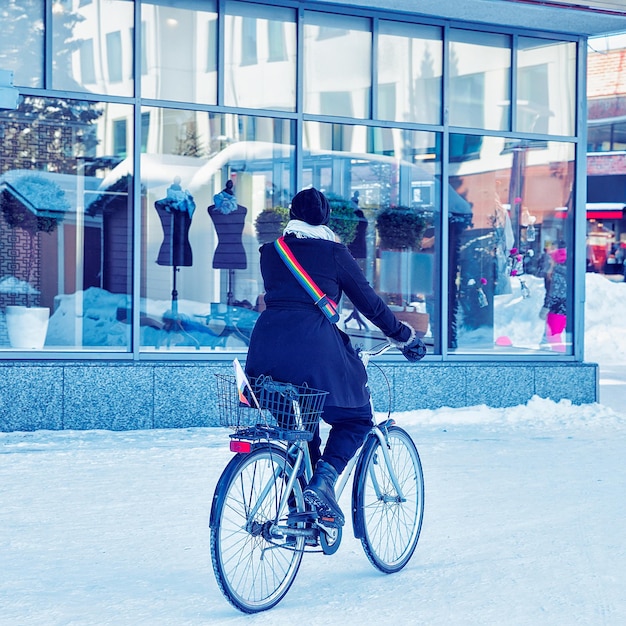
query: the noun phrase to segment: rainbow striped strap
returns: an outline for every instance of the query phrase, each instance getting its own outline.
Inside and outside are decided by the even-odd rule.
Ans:
[[[332,323],[338,322],[340,317],[337,311],[337,305],[329,298],[322,291],[296,259],[284,240],[283,236],[273,242],[280,257],[298,281],[310,295],[315,303]]]

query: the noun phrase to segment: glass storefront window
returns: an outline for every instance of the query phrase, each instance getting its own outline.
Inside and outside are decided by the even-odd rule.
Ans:
[[[303,144],[305,154],[303,164],[303,183],[320,189],[328,196],[333,211],[330,226],[349,248],[363,269],[368,280],[398,315],[420,330],[429,340],[435,341],[438,335],[436,287],[438,280],[440,193],[440,136],[436,133],[351,125],[305,122]],[[378,341],[382,336],[378,330],[354,312],[351,303],[344,299],[341,304],[342,323],[346,333]]]
[[[208,104],[215,104],[217,100],[217,21],[216,2],[211,0],[190,0],[175,3],[170,0],[150,0],[141,4],[141,32],[142,36],[141,59],[141,88],[143,97]]]
[[[453,126],[458,126],[497,130],[510,130],[510,99],[511,41],[509,36],[489,33],[451,29],[450,31],[449,122]]]
[[[126,0],[95,0],[89,3],[54,3],[52,15],[52,88],[62,90],[77,91],[120,96],[132,96],[134,91],[133,68],[133,3]]]
[[[380,20],[379,24],[378,45],[378,54],[377,117],[380,119],[424,123],[439,124],[441,120],[442,60],[443,49],[441,28]]]
[[[10,3],[1,18],[0,69],[13,71],[22,95],[18,110],[0,112],[0,351],[17,350],[9,336],[8,307],[28,305],[50,309],[45,351],[170,352],[244,351],[263,302],[263,286],[258,266],[258,247],[281,234],[296,187],[317,186],[329,196],[334,212],[332,227],[351,248],[373,286],[396,312],[421,329],[437,354],[448,336],[448,351],[461,355],[493,351],[550,355],[572,353],[572,294],[567,289],[557,332],[540,315],[555,269],[571,284],[573,227],[578,42],[526,36],[421,24],[388,12],[359,10],[357,15],[242,0],[27,0]],[[589,124],[589,145],[598,150],[618,150],[625,142],[621,118]],[[372,342],[381,336],[344,301],[341,326],[353,335]],[[448,136],[448,180],[441,182],[442,136]],[[31,95],[48,88],[94,102]],[[441,333],[441,292],[449,294],[447,332]],[[449,229],[449,249],[442,249],[441,225]],[[441,277],[441,259],[446,259],[450,275]]]
[[[296,102],[296,14],[291,9],[228,1],[226,5],[224,50],[226,77],[224,88],[226,105],[231,106],[294,111]]]
[[[458,353],[490,352],[523,354],[528,353],[572,354],[572,300],[573,209],[574,165],[575,145],[570,143],[516,140],[482,136],[478,155],[451,167],[450,186],[472,211],[465,215],[456,214],[451,202],[449,213],[449,349]],[[452,136],[450,142],[463,143],[462,137]]]
[[[14,1],[9,3],[4,2],[0,11],[2,34],[0,38],[0,69],[14,72],[13,85],[43,88],[44,54],[44,3],[40,1],[20,2]]]
[[[0,164],[0,349],[24,349],[130,351],[130,319],[123,315],[130,307],[132,256],[132,204],[129,199],[130,183],[128,176],[110,185],[108,179],[112,168],[122,160],[113,153],[113,120],[132,117],[132,106],[48,98],[25,97],[17,111],[0,111],[0,132],[3,142]],[[38,315],[44,315],[42,327],[34,325]],[[132,153],[132,143],[126,143],[125,149]]]
[[[370,117],[371,73],[371,28],[369,19],[311,12],[305,12],[304,23],[304,66],[303,70],[304,90],[304,109],[305,113],[364,118]]]
[[[559,42],[527,37],[519,37],[517,57],[517,131],[547,134],[575,135],[576,77],[576,44],[572,42]]]
[[[294,192],[294,130],[292,121],[271,118],[145,107],[141,115],[148,134],[146,152],[141,155],[142,213],[141,345],[144,351],[163,349],[181,351],[246,349],[253,325],[263,307],[263,285],[259,268],[259,244],[282,234],[281,225],[288,215],[288,204]]]

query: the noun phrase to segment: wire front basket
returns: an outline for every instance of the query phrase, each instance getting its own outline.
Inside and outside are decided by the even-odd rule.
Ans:
[[[248,390],[244,390],[244,397],[249,406],[240,397],[235,376],[215,374],[216,378],[219,416],[221,425],[235,428],[235,437],[249,439],[276,439],[288,441],[299,440],[311,440],[321,416],[328,392],[311,388],[305,385],[296,385],[275,381],[270,377],[262,376],[249,381],[260,407],[256,406],[254,400]]]

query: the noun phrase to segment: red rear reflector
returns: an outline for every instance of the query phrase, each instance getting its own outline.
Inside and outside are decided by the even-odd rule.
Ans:
[[[237,453],[250,453],[252,446],[251,442],[247,441],[231,440],[230,443],[230,451]]]

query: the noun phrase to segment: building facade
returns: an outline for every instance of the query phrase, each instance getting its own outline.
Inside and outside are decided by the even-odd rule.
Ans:
[[[613,280],[622,281],[624,276],[626,249],[626,218],[624,211],[626,204],[626,37],[595,40],[591,41],[588,57],[588,118],[587,237],[587,271],[603,273]]]
[[[513,406],[535,395],[586,403],[597,399],[597,365],[583,362],[583,317],[586,220],[586,36],[626,30],[626,13],[607,0],[590,10],[575,3],[487,2],[412,3],[405,0],[365,2],[196,0],[3,0],[0,17],[0,301],[0,430],[179,427],[217,424],[213,373],[229,371],[234,357],[244,360],[251,331],[264,305],[257,249],[282,232],[292,195],[311,184],[327,193],[333,209],[331,226],[357,258],[371,284],[401,317],[421,330],[430,354],[416,367],[392,355],[384,368],[394,390],[393,410],[474,404]],[[356,344],[370,346],[383,336],[343,300],[340,326]],[[373,390],[387,383],[374,372]]]

